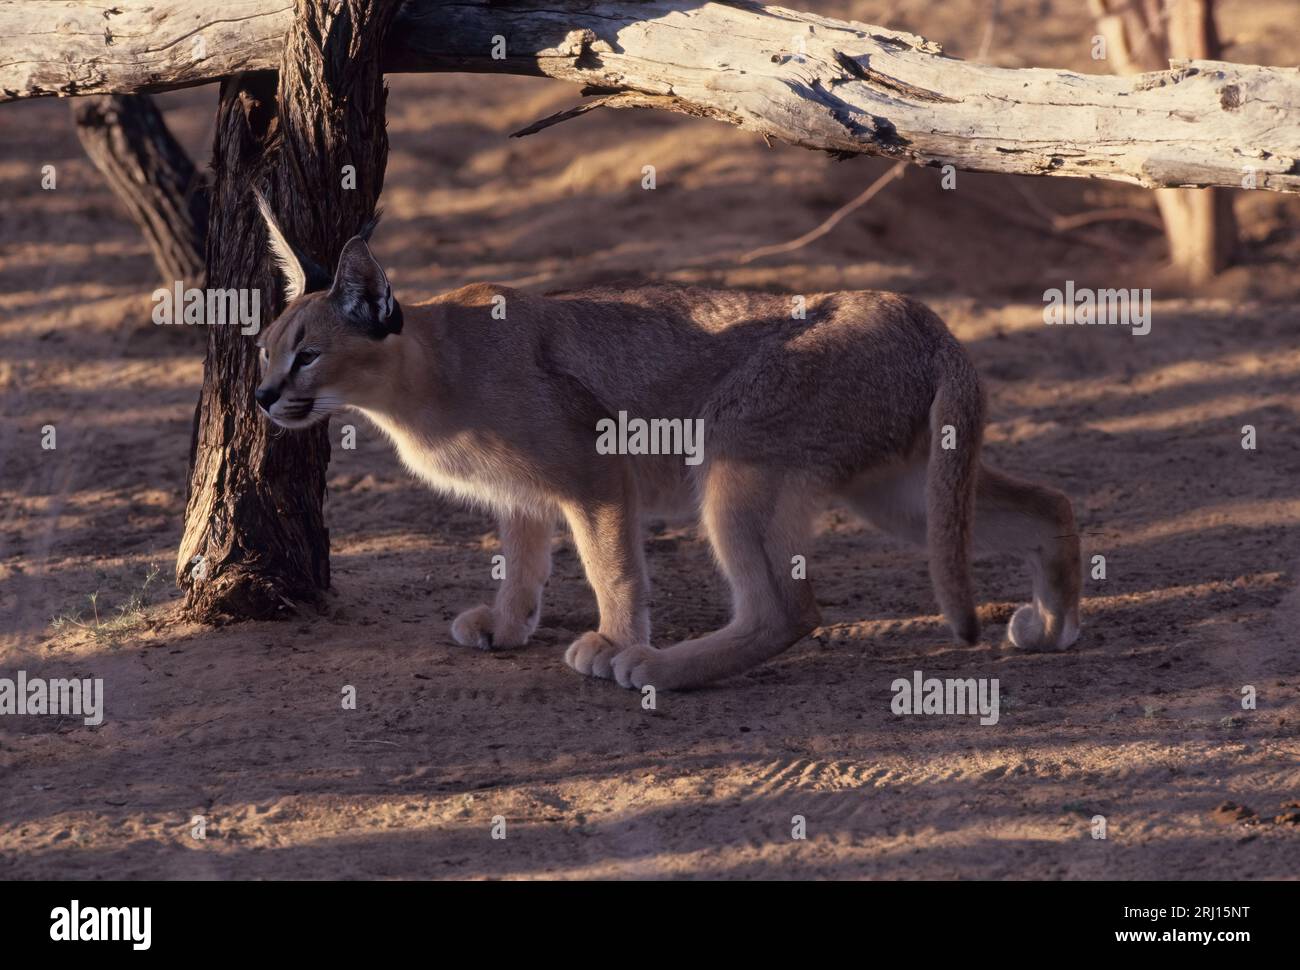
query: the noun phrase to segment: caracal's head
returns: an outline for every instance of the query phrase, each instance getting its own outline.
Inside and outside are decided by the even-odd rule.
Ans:
[[[389,345],[402,328],[402,310],[394,299],[388,280],[366,243],[378,217],[345,244],[332,279],[315,264],[295,251],[276,222],[264,197],[257,192],[257,201],[269,232],[270,251],[285,279],[285,309],[269,327],[263,329],[258,342],[261,379],[255,395],[257,404],[277,426],[303,429],[350,405],[364,406],[382,393],[385,379],[383,363],[389,356]]]

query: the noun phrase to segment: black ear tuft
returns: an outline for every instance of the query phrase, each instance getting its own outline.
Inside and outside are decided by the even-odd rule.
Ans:
[[[341,314],[374,339],[382,339],[387,335],[400,332],[402,325],[401,308],[394,299],[388,279],[370,251],[364,239],[359,234],[347,242],[340,256],[338,266],[328,297]]]
[[[383,215],[383,209],[381,207],[376,209],[373,215],[363,226],[359,231],[357,235],[362,239],[368,242],[375,229],[381,220]]]

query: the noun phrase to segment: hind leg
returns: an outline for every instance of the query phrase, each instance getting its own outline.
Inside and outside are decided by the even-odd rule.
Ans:
[[[1033,581],[1033,602],[1017,609],[1007,630],[1010,645],[1024,649],[1056,650],[1066,648],[1077,639],[1079,628],[1078,608],[1081,583],[1078,539],[1070,500],[1053,489],[1018,480],[982,465],[977,480],[973,535],[979,551],[1017,554],[1029,564]],[[926,462],[919,458],[860,480],[844,497],[853,508],[881,530],[923,545],[926,537]]]
[[[1018,608],[1007,628],[1008,646],[1028,650],[1062,650],[1073,644],[1079,635],[1079,604],[1081,589],[1080,545],[1071,503],[1065,495],[1056,490],[1017,479],[983,466],[978,477],[974,537],[978,549],[994,552],[1006,552],[1022,556],[1030,566],[1033,583],[1033,602]]]
[[[613,664],[614,677],[624,687],[667,689],[690,688],[744,671],[787,649],[817,626],[821,619],[808,578],[794,579],[793,556],[808,554],[812,510],[807,489],[788,481],[782,473],[719,463],[709,470],[703,491],[701,520],[732,591],[732,618],[726,626],[705,636],[680,642],[662,651],[642,644],[616,655]]]

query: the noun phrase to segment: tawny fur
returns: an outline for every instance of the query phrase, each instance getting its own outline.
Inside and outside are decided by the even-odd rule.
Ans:
[[[521,646],[539,625],[554,524],[567,522],[599,606],[599,628],[576,639],[564,656],[573,669],[631,687],[686,688],[738,673],[790,647],[821,622],[811,585],[793,565],[799,555],[815,570],[811,518],[825,502],[840,499],[882,529],[927,544],[937,599],[957,638],[970,644],[979,634],[969,570],[970,548],[1014,553],[1030,563],[1034,600],[1016,612],[1008,629],[1008,644],[1025,649],[1063,650],[1079,635],[1080,550],[1070,503],[1061,493],[988,470],[979,460],[985,396],[970,360],[940,319],[922,304],[880,291],[808,296],[804,319],[795,319],[789,296],[675,287],[595,288],[544,297],[480,283],[398,311],[402,331],[378,337],[394,307],[388,285],[360,239],[353,239],[331,290],[301,295],[264,333],[264,392],[278,394],[268,414],[285,427],[302,427],[348,407],[364,413],[391,438],[406,467],[435,488],[478,504],[497,515],[506,571],[492,606],[477,606],[456,617],[451,634],[462,644],[484,647]],[[732,590],[732,620],[713,633],[661,649],[652,645],[640,522],[648,513],[697,515]],[[597,423],[621,411],[642,418],[703,419],[704,461],[692,467],[679,455],[598,455]],[[317,355],[306,367],[294,358],[305,349]],[[493,317],[497,297],[504,297],[505,319]]]

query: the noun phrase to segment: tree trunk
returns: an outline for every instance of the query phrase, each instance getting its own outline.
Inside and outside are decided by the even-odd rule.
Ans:
[[[296,17],[288,35],[278,76],[271,72],[247,72],[222,84],[213,157],[215,172],[207,249],[208,286],[260,290],[263,327],[282,310],[282,284],[268,254],[265,230],[252,203],[251,186],[262,187],[291,241],[323,266],[333,267],[344,244],[372,214],[381,189],[388,148],[384,122],[386,93],[379,58],[383,35],[400,3],[395,0],[296,0]],[[329,453],[328,426],[293,432],[276,431],[258,412],[252,396],[259,376],[255,337],[234,326],[212,326],[196,423],[186,524],[177,560],[177,581],[187,590],[186,609],[192,618],[208,622],[229,618],[269,618],[296,603],[319,603],[329,584],[328,538],[322,510]]]
[[[208,219],[208,189],[186,152],[173,137],[152,98],[146,95],[108,95],[83,98],[72,103],[77,132],[84,149],[145,236],[164,284],[182,281],[186,287],[204,286],[205,239]]]
[[[1092,0],[1098,26],[1107,41],[1108,58],[1118,72],[1130,74],[1163,69],[1171,59],[1216,59],[1222,54],[1211,0],[1149,0],[1144,6],[1129,0]],[[1205,284],[1230,264],[1237,248],[1238,232],[1230,191],[1222,188],[1188,189],[1161,189],[1154,195],[1163,221],[1172,265],[1192,285]],[[1231,98],[1225,108],[1232,111]]]
[[[387,71],[475,71],[542,75],[586,85],[601,96],[587,105],[660,108],[725,121],[768,138],[841,154],[864,153],[972,171],[1112,179],[1149,187],[1242,186],[1244,165],[1254,170],[1250,188],[1300,193],[1300,71],[1192,60],[1136,78],[972,64],[942,55],[937,45],[908,33],[739,0],[556,0],[540,5],[481,0],[406,0],[383,55]],[[0,101],[43,96],[151,91],[188,86],[277,65],[292,16],[283,0],[163,0],[109,7],[83,0],[31,4],[0,0],[0,32],[11,55],[0,61]]]
[[[1234,259],[1238,243],[1238,232],[1231,189],[1208,188],[1197,190],[1161,189],[1156,194],[1165,223],[1173,263],[1195,286],[1205,283],[1224,270]],[[1166,0],[1169,17],[1168,31],[1170,56],[1174,58],[1217,59],[1222,53],[1215,22],[1213,0]]]

